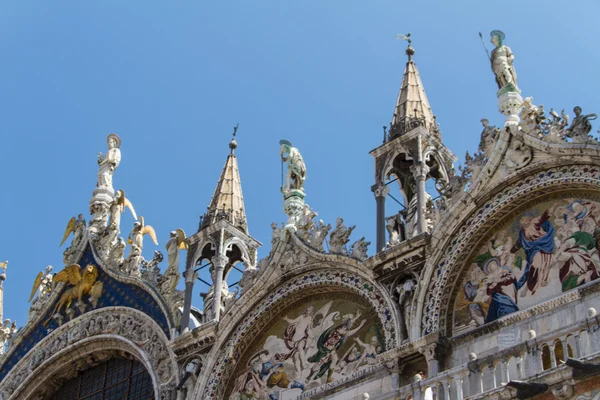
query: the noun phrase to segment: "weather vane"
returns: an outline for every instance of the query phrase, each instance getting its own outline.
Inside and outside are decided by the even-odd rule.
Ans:
[[[410,46],[412,42],[411,37],[411,33],[406,33],[408,34],[398,34],[396,35],[396,39],[400,40],[404,40],[408,42],[408,43]]]
[[[233,137],[235,137],[239,126],[239,121],[236,125],[235,127],[234,125],[233,132]]]

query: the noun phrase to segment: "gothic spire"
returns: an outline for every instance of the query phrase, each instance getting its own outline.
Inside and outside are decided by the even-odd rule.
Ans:
[[[242,191],[238,165],[235,153],[237,146],[235,138],[237,127],[236,125],[232,139],[229,145],[230,151],[224,166],[220,177],[214,192],[210,204],[201,224],[201,229],[221,219],[225,219],[245,233],[247,233],[247,225]]]
[[[403,134],[413,129],[418,126],[422,126],[431,132],[439,134],[439,131],[422,83],[416,65],[413,60],[415,52],[409,40],[409,42],[406,52],[408,59],[404,73],[390,128],[389,139]]]

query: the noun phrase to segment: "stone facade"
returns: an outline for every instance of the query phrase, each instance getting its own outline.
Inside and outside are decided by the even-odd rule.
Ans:
[[[18,331],[5,325],[0,332],[6,348],[0,359],[0,399],[48,399],[74,376],[106,360],[125,357],[137,360],[148,373],[156,399],[298,400],[303,399],[514,399],[519,398],[600,400],[600,318],[597,314],[600,290],[600,143],[588,135],[590,124],[580,109],[570,125],[567,116],[547,115],[528,98],[521,99],[509,47],[503,46],[504,33],[493,31],[499,107],[507,123],[493,128],[485,118],[478,151],[455,170],[456,157],[446,148],[413,59],[416,51],[409,45],[407,66],[389,133],[385,129],[383,144],[370,152],[375,159],[375,195],[377,211],[376,250],[369,258],[367,238],[351,238],[353,228],[341,218],[327,223],[317,219],[318,213],[305,203],[304,181],[307,169],[299,150],[283,139],[280,156],[287,166],[286,185],[282,190],[282,207],[288,219],[281,225],[274,223],[269,256],[257,260],[258,242],[248,232],[234,141],[210,206],[197,231],[187,238],[181,229],[173,232],[167,247],[167,266],[160,268],[164,257],[159,251],[149,260],[142,255],[144,237],[155,239],[154,230],[140,217],[130,234],[130,252],[120,231],[120,214],[127,205],[136,216],[123,191],[112,188],[113,174],[121,158],[119,137],[108,136],[109,151],[102,158],[99,176],[90,204],[91,221],[73,218],[64,237],[74,236],[65,253],[65,268],[57,274],[40,273],[33,289],[35,294],[27,324]],[[211,288],[204,296],[204,310],[195,308],[191,297],[200,263],[203,259],[211,264]],[[397,182],[407,209],[394,216],[385,216],[385,201]],[[228,287],[225,278],[234,264],[243,266],[243,276],[236,291]],[[433,180],[438,193],[426,193],[425,181]],[[186,291],[175,290],[182,276]],[[179,251],[186,251],[185,263],[179,263]]]

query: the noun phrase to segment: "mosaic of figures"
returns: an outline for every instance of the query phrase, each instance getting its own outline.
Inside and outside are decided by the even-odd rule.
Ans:
[[[350,301],[339,296],[328,298],[321,296],[285,310],[271,326],[267,332],[263,334],[244,356],[239,364],[229,396],[231,400],[244,400],[255,399],[274,400],[295,399],[305,391],[329,382],[337,380],[376,363],[376,355],[384,351],[384,339],[381,335],[381,328],[377,322],[371,309],[356,296]]]
[[[597,279],[599,275],[600,265],[600,203],[580,198],[564,198],[543,203],[520,213],[484,243],[473,259],[465,278],[460,287],[454,310],[454,335],[479,326],[489,323],[514,312],[525,309]]]

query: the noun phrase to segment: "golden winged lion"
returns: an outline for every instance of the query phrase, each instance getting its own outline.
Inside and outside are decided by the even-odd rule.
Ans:
[[[98,273],[98,269],[94,264],[89,264],[82,270],[78,264],[74,264],[69,266],[54,276],[53,282],[67,282],[72,286],[63,293],[52,315],[60,312],[63,307],[69,308],[73,300],[81,302],[84,295],[90,294],[90,297],[96,299],[101,296],[103,289],[103,282],[97,281]]]

